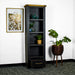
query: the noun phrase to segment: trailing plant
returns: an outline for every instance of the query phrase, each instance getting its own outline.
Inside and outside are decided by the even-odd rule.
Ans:
[[[53,44],[59,46],[60,44],[61,46],[63,42],[67,42],[65,43],[71,42],[71,39],[65,36],[64,35],[63,39],[59,40],[57,40],[58,36],[58,34],[55,30],[51,29],[49,31],[48,29],[49,35],[50,36],[51,36],[56,39],[55,43],[54,41]]]
[[[43,36],[41,34],[36,36],[38,40],[41,40]]]
[[[30,28],[32,28],[34,26],[34,22],[30,23],[29,29]]]

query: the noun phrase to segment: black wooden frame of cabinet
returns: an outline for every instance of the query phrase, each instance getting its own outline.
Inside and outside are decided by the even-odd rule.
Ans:
[[[26,7],[25,5],[25,51],[26,59],[26,63],[28,68],[32,67],[36,68],[40,68],[45,66],[45,5],[39,6],[41,5],[30,5],[32,6],[27,5]],[[43,21],[43,31],[41,32],[29,32],[30,16],[29,13],[30,15],[30,8],[39,8],[37,9],[42,8],[43,10],[43,14],[42,12],[43,16],[42,20],[43,19],[42,23]],[[43,38],[43,45],[38,45],[34,44],[30,46],[30,33],[39,34],[41,34],[42,32]],[[39,57],[39,55],[37,56],[32,56],[28,55],[31,53],[29,53],[30,51],[30,47],[36,47],[37,46],[40,50],[40,46],[42,48],[43,46],[43,53],[41,57],[41,53]],[[41,21],[39,18],[38,20],[36,19],[38,22],[40,20]]]

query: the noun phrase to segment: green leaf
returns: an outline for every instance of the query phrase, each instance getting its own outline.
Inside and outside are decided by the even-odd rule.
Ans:
[[[64,42],[68,42],[66,43],[71,42],[71,38],[70,40],[69,38],[65,36],[62,40]]]
[[[49,36],[53,36],[51,37],[56,38],[56,42],[53,43],[57,45],[57,46],[62,45],[62,42],[67,42],[65,43],[71,42],[71,39],[65,36],[65,37],[62,38],[64,39],[57,41],[58,35],[58,34],[55,30],[51,29],[49,31],[48,29],[49,35]]]
[[[36,36],[38,40],[41,40],[43,36],[42,35],[38,35]]]
[[[48,29],[49,35],[50,36],[54,37],[52,38],[57,38],[58,36],[58,34],[55,30],[51,29],[49,31]]]

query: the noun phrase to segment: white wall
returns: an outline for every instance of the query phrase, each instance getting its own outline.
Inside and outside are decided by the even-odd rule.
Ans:
[[[46,38],[47,38],[46,41],[46,57],[47,55],[46,59],[49,60],[52,58],[49,58],[48,53],[48,49],[50,45],[49,39],[50,40],[51,39],[48,35],[48,30],[51,28],[55,29],[59,34],[60,36],[59,35],[60,38],[66,35],[67,36],[71,38],[72,40],[73,38],[73,26],[72,28],[73,24],[73,0],[52,0],[49,2],[47,2],[47,11],[46,15],[47,13],[46,18],[46,26],[47,24],[46,29],[46,35],[47,33]],[[72,59],[72,41],[71,43],[65,44],[64,45],[64,49],[63,58],[66,59]]]
[[[38,4],[47,5],[46,10],[46,61],[50,61],[52,59],[49,55],[49,48],[51,45],[51,43],[49,41],[53,40],[48,36],[48,30],[53,28],[54,29],[61,35],[59,37],[61,38],[66,35],[72,39],[73,39],[73,27],[72,29],[73,23],[73,0],[0,0],[0,12],[1,10],[0,15],[0,64],[4,64],[19,63],[24,63],[25,61],[25,43],[24,45],[25,40],[24,37],[25,39],[24,33],[6,33],[6,8],[24,8],[24,5],[27,4]],[[72,59],[72,42],[68,44],[65,44],[64,49],[65,47],[64,51],[63,56],[64,59]]]
[[[74,60],[75,58],[75,0],[73,0],[73,16],[74,14],[73,19],[73,35],[74,33],[73,38],[73,56],[72,54]]]

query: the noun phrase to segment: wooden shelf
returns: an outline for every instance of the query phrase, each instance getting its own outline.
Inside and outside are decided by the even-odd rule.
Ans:
[[[28,19],[31,21],[43,21],[45,19]]]
[[[30,44],[30,46],[43,46],[43,44],[39,45],[40,44]]]
[[[39,58],[43,58],[43,56],[32,56],[29,58],[37,58],[35,59]]]
[[[44,33],[42,32],[29,32],[29,33],[34,34],[38,33],[36,34],[40,33]]]
[[[23,7],[31,6],[32,7],[46,7],[46,5],[39,5],[31,4],[27,4]]]

